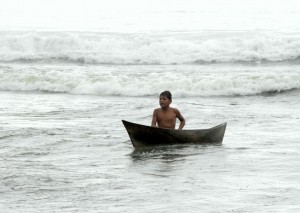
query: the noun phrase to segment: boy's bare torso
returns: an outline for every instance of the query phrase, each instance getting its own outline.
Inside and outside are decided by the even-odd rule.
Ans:
[[[174,129],[176,124],[176,119],[178,115],[178,110],[174,108],[169,107],[167,110],[164,110],[160,108],[155,109],[155,111],[154,111],[157,121],[158,126],[162,128],[169,128]]]

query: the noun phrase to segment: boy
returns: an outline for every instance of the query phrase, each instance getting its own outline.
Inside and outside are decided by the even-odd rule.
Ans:
[[[178,129],[182,129],[183,128],[185,124],[185,120],[183,116],[181,114],[178,109],[174,108],[171,108],[170,105],[172,101],[172,95],[169,91],[165,91],[160,94],[160,98],[159,103],[161,107],[154,110],[153,115],[151,127],[156,127],[156,123],[160,128],[166,128],[175,129],[176,122],[176,118],[180,119],[180,124]]]

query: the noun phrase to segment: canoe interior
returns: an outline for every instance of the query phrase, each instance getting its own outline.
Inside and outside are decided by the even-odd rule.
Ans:
[[[207,129],[187,130],[167,129],[147,126],[126,121],[122,120],[123,123],[127,131],[132,143],[134,147],[151,146],[159,145],[176,144],[186,144],[190,143],[195,144],[206,144],[215,143],[213,144],[219,143],[218,144],[222,143],[226,128],[227,123],[223,123],[217,126]]]

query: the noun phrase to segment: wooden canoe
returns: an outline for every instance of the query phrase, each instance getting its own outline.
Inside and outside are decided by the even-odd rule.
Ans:
[[[224,135],[227,123],[223,123],[217,126],[208,129],[188,130],[167,129],[147,126],[129,122],[122,119],[122,121],[127,131],[132,143],[134,147],[151,146],[173,144],[189,144],[187,143],[196,144],[217,144],[215,143],[221,144],[223,140]]]

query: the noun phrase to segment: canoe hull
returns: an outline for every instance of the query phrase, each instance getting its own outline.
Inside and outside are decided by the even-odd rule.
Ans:
[[[125,127],[131,140],[134,147],[151,146],[173,144],[186,144],[190,143],[195,144],[220,144],[222,143],[226,128],[227,123],[224,123],[209,129],[187,130],[166,129],[153,127],[137,124],[122,120],[123,124]]]

